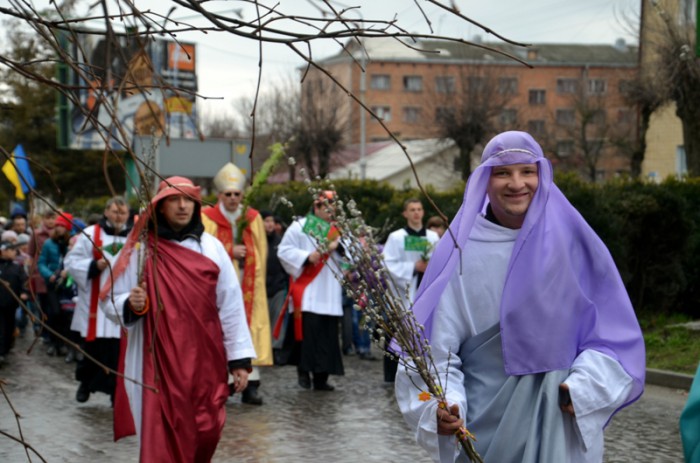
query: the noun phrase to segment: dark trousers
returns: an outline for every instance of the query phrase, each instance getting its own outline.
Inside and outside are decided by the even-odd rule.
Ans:
[[[0,355],[6,355],[10,350],[14,341],[15,317],[16,307],[0,307]]]
[[[92,341],[83,343],[82,348],[87,355],[81,360],[77,361],[75,376],[78,381],[85,383],[91,393],[98,391],[113,395],[116,383],[116,376],[112,372],[106,373],[103,367],[90,360],[88,356],[95,358],[98,361],[113,370],[117,370],[118,365],[120,342],[119,338],[98,338]]]
[[[294,350],[290,359],[290,363],[296,365],[300,372],[340,375],[344,375],[344,370],[338,335],[339,317],[305,312],[302,316],[303,340],[295,343]],[[293,323],[289,323],[288,336],[293,339]]]

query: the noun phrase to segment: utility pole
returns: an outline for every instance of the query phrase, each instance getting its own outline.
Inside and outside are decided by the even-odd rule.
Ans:
[[[365,103],[366,83],[366,73],[367,53],[363,46],[361,52],[361,58],[360,62],[361,66],[360,85],[360,101],[363,105],[360,109],[360,155],[359,159],[360,171],[360,179],[364,181],[366,177],[366,111],[364,107]]]

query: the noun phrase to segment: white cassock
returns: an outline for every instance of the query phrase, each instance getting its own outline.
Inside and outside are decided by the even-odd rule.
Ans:
[[[382,252],[385,264],[393,282],[394,287],[396,294],[402,298],[405,308],[409,308],[414,298],[418,285],[418,275],[414,273],[415,263],[422,257],[423,253],[419,251],[409,250],[406,249],[406,238],[410,235],[402,228],[391,233],[388,237]],[[426,238],[431,248],[428,253],[428,257],[439,240],[439,235],[435,232],[431,230],[426,230]]]
[[[96,226],[94,225],[85,229],[78,237],[75,243],[64,259],[64,267],[73,278],[78,290],[78,300],[73,315],[70,329],[79,332],[84,339],[87,335],[93,279],[88,279],[88,274],[91,264],[94,259],[94,247]],[[115,262],[118,252],[125,241],[126,237],[107,234],[104,228],[100,228],[100,235],[102,255],[111,265]],[[108,318],[103,310],[96,310],[96,338],[120,338],[120,326],[115,320]],[[109,267],[100,273],[100,289],[110,276]]]
[[[570,463],[602,463],[604,442],[603,429],[612,413],[625,402],[632,388],[632,380],[617,361],[595,350],[585,350],[578,355],[570,369],[517,377],[507,376],[502,361],[499,326],[499,307],[510,257],[518,231],[501,227],[478,216],[463,254],[462,271],[453,273],[434,314],[431,348],[450,405],[457,404],[467,427],[475,436],[477,449],[486,462],[519,463],[558,461]],[[420,402],[416,385],[423,384],[420,377],[399,366],[395,384],[396,398],[406,422],[416,431],[415,438],[435,462],[469,461],[452,436],[437,436],[436,400]],[[568,384],[576,413],[575,419],[564,413],[558,408],[558,387],[561,382]],[[546,456],[548,452],[559,455],[556,459]],[[494,403],[503,402],[500,409]]]
[[[337,252],[333,252],[321,271],[305,289],[302,300],[302,312],[309,312],[321,315],[342,316],[342,291],[341,286],[334,274],[342,274],[338,264],[340,257]],[[277,255],[285,271],[296,280],[301,275],[304,269],[304,264],[311,253],[317,249],[315,239],[302,231],[307,218],[302,218],[294,221],[286,231],[278,247]],[[289,309],[291,312],[293,304],[290,299]]]

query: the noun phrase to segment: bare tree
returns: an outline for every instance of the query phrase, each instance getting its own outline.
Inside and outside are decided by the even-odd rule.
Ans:
[[[635,137],[617,137],[613,141],[618,147],[629,155],[630,163],[631,176],[637,178],[641,175],[642,169],[642,164],[644,160],[646,151],[646,135],[650,125],[651,116],[663,103],[662,95],[653,81],[652,77],[646,74],[640,73],[636,79],[630,82],[628,86],[623,91],[623,96],[631,108],[636,108],[639,116],[636,122],[636,129],[637,133]]]
[[[459,68],[457,76],[436,76],[435,92],[429,92],[425,105],[434,113],[436,130],[439,137],[454,141],[459,150],[453,168],[461,173],[462,179],[466,180],[471,173],[471,155],[475,148],[507,123],[511,128],[517,123],[517,110],[507,107],[512,95],[508,88],[496,75],[497,70],[489,66],[462,64]]]
[[[114,3],[97,2],[84,14],[68,16],[62,5],[52,4],[51,16],[35,10],[31,4],[18,0],[9,0],[10,8],[0,7],[0,15],[18,20],[30,28],[56,55],[46,63],[62,63],[78,76],[77,83],[67,83],[47,78],[33,71],[32,64],[0,54],[0,63],[13,71],[56,89],[84,113],[86,125],[91,125],[104,140],[106,146],[126,151],[132,156],[129,130],[120,123],[117,113],[119,95],[142,95],[147,113],[142,117],[148,120],[147,129],[169,136],[163,125],[163,110],[149,102],[148,94],[165,88],[177,94],[201,97],[196,90],[172,87],[157,76],[152,76],[153,65],[142,51],[159,36],[178,42],[178,35],[185,32],[220,33],[247,40],[260,50],[260,70],[264,63],[262,44],[284,45],[307,64],[307,71],[315,70],[328,76],[335,86],[343,85],[314,60],[312,44],[322,41],[333,41],[343,50],[348,43],[366,37],[391,37],[409,46],[418,39],[440,39],[466,44],[472,43],[459,38],[435,35],[431,23],[422,6],[416,2],[414,6],[424,17],[427,31],[420,33],[409,33],[395,17],[362,17],[357,7],[346,8],[331,0],[309,2],[312,14],[294,4],[283,6],[272,1],[239,0],[236,12],[225,14],[214,12],[212,4],[195,0],[177,0],[162,3],[156,8],[141,11],[132,1],[118,0]],[[81,49],[78,37],[85,33],[96,35],[104,40],[103,60],[96,62]],[[426,0],[427,4],[465,22],[475,24],[497,37],[512,42],[465,16],[455,7],[438,0]],[[94,102],[91,107],[82,107],[74,91],[81,89],[90,90]],[[172,19],[177,8],[197,17],[197,25]],[[256,91],[252,111],[254,128],[256,123],[258,95]],[[87,24],[95,24],[96,19],[104,22],[101,30],[87,29]],[[369,111],[349,89],[342,87],[349,97]],[[66,51],[66,41],[78,50],[75,55]],[[124,32],[116,32],[114,24],[124,24]],[[101,117],[96,108],[103,110],[109,117]],[[472,44],[486,49],[491,48],[478,44]],[[136,67],[140,72],[129,72]]]
[[[203,116],[200,122],[203,134],[208,137],[219,138],[236,138],[241,136],[241,132],[238,127],[240,124],[233,115],[225,113],[221,113],[217,114],[207,114]]]
[[[656,62],[652,64],[654,79],[642,81],[647,85],[644,93],[659,95],[662,102],[670,101],[675,103],[677,116],[681,119],[688,171],[689,175],[700,176],[700,107],[697,103],[700,99],[700,63],[694,54],[696,31],[695,19],[691,14],[691,2],[678,2],[678,4],[687,8],[678,8],[674,15],[670,10],[664,9],[660,2],[653,0],[652,4],[656,13],[660,15],[663,24],[656,38]]]
[[[316,73],[305,81],[301,93],[300,117],[298,126],[291,144],[291,152],[303,160],[303,164],[313,178],[317,176],[324,178],[330,173],[331,159],[331,154],[342,146],[343,134],[343,129],[348,118],[347,106],[342,104],[341,99],[344,98],[341,91],[328,79],[324,75]]]

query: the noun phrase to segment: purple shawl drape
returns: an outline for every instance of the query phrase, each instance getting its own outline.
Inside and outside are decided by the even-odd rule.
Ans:
[[[477,215],[482,211],[487,200],[486,191],[492,166],[522,163],[538,163],[539,185],[513,249],[501,301],[500,316],[503,354],[506,372],[511,375],[522,375],[569,368],[578,354],[587,349],[594,349],[616,359],[634,380],[633,390],[626,405],[637,399],[643,391],[645,372],[645,350],[640,327],[620,275],[606,246],[554,184],[551,165],[534,139],[525,132],[505,132],[495,137],[486,147],[482,156],[482,163],[469,178],[462,205],[450,226],[456,241],[448,234],[441,240],[431,258],[413,307],[418,322],[424,325],[427,337],[431,336],[433,312],[452,274],[459,271],[460,251],[465,245]]]

